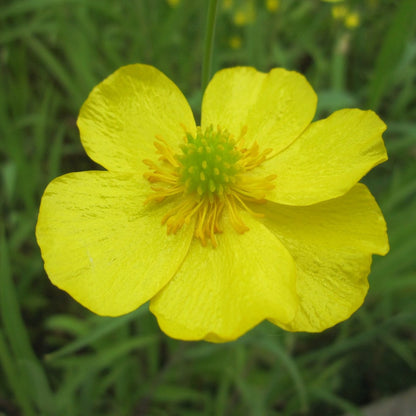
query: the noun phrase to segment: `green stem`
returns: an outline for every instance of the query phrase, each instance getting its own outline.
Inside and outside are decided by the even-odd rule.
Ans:
[[[215,31],[215,27],[216,19],[218,4],[218,0],[210,0],[208,8],[208,12],[206,30],[205,36],[204,55],[202,71],[202,81],[201,88],[203,93],[210,79],[212,62],[213,43]]]

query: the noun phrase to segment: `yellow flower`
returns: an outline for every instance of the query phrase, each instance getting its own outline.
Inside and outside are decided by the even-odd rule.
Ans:
[[[203,339],[215,342],[234,340],[265,319],[289,331],[321,331],[347,318],[361,305],[366,294],[372,254],[387,254],[388,245],[385,222],[377,204],[366,186],[358,182],[371,168],[387,159],[382,137],[385,125],[374,112],[349,109],[337,111],[325,119],[313,122],[317,97],[303,75],[277,68],[266,74],[249,67],[223,69],[213,77],[203,97],[201,126],[197,127],[188,103],[175,84],[154,67],[136,64],[122,67],[94,88],[81,109],[78,120],[82,144],[90,158],[106,170],[70,173],[55,179],[48,186],[42,198],[36,232],[48,276],[53,283],[96,314],[114,316],[128,313],[148,301],[162,330],[172,337],[187,340]]]
[[[178,6],[181,0],[166,0],[170,7],[174,8]]]
[[[233,16],[233,21],[236,26],[245,26],[251,24],[255,19],[255,11],[253,6],[250,2],[246,7],[240,9],[235,12]]]
[[[339,20],[339,19],[343,19],[347,16],[348,12],[348,8],[343,5],[338,5],[332,7],[331,11],[333,18]]]
[[[337,5],[339,6],[333,6],[331,10],[332,15],[334,19],[339,20],[343,20],[345,26],[349,29],[353,29],[359,26],[360,22],[360,15],[356,12],[350,12],[348,8],[342,5]]]
[[[232,8],[233,4],[233,0],[223,0],[222,5],[223,9],[226,10],[230,10]]]
[[[350,12],[352,13],[348,13],[344,21],[345,26],[350,29],[353,29],[359,26],[360,22],[360,17],[358,13],[356,12]]]
[[[229,40],[229,44],[230,48],[236,50],[241,49],[242,45],[242,40],[240,36],[236,35],[232,36],[231,36]]]
[[[275,13],[278,9],[280,5],[280,0],[266,0],[265,5],[266,3],[266,9],[271,13]]]

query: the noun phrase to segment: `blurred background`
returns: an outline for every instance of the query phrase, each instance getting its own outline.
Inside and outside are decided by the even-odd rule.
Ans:
[[[416,0],[309,1],[277,0],[219,0],[213,71],[229,66],[250,65],[266,72],[277,65],[303,72],[319,95],[317,119],[339,108],[352,107],[375,110],[388,125],[385,141],[390,161],[376,168],[364,179],[381,205],[388,224],[391,252],[384,258],[374,257],[369,292],[364,305],[352,318],[321,334],[287,333],[265,322],[235,342],[216,345],[203,342],[183,342],[166,338],[145,306],[126,316],[111,319],[95,316],[48,282],[34,234],[40,198],[47,183],[59,174],[97,168],[81,148],[76,122],[79,109],[92,87],[122,65],[138,62],[155,65],[183,89],[198,119],[200,114],[203,43],[208,1],[198,0],[0,0],[0,416],[170,415],[322,415],[363,414],[360,408],[416,386]]]

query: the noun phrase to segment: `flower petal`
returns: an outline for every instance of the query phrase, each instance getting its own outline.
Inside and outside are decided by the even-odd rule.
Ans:
[[[382,134],[386,127],[382,120],[372,111],[364,111],[356,109],[346,109],[335,112],[327,118],[311,124],[309,128],[287,149],[272,159],[263,163],[262,167],[268,172],[276,175],[274,190],[267,195],[267,199],[279,203],[293,205],[308,205],[338,197],[344,194],[352,188],[372,167],[388,159],[382,138]]]
[[[176,85],[157,69],[147,65],[136,64],[122,67],[115,72],[94,88],[81,108],[77,123],[80,131],[81,139],[83,145],[90,158],[109,170],[124,172],[136,172],[136,167],[142,164],[142,159],[155,159],[155,148],[153,144],[156,136],[161,136],[174,150],[178,147],[184,135],[184,128],[191,133],[195,132],[195,123],[192,112],[185,98]]]
[[[247,132],[244,137],[247,146],[257,141],[263,151],[270,147],[276,152],[281,151],[296,139],[309,124],[313,118],[316,108],[317,97],[311,86],[301,74],[280,68],[274,69],[268,73],[259,72],[250,67],[236,67],[222,70],[215,74],[208,86],[203,98],[201,127],[206,129],[209,125],[220,126],[236,137],[239,137],[243,127],[247,127]]]
[[[205,339],[214,342],[222,342],[236,339],[264,319],[271,318],[286,324],[293,319],[298,306],[297,297],[295,293],[295,266],[292,258],[280,242],[261,224],[243,212],[244,222],[251,229],[243,234],[237,234],[224,217],[224,232],[218,238],[218,245],[215,249],[210,246],[203,247],[197,239],[193,241],[189,252],[177,273],[164,289],[151,301],[150,310],[156,315],[161,329],[171,337],[187,340]]]
[[[193,232],[192,226],[185,227],[175,235],[167,236],[166,227],[161,224],[161,220],[167,209],[173,209],[167,204],[157,204],[153,206],[143,206],[148,192],[148,185],[142,177],[123,176],[101,171],[91,171],[67,174],[56,179],[49,184],[42,198],[36,232],[37,239],[45,262],[45,269],[52,283],[66,291],[79,302],[92,311],[101,315],[117,316],[132,311],[148,300],[164,286],[174,274],[182,261],[189,247]]]
[[[297,207],[268,203],[259,209],[266,215],[262,221],[282,242],[294,258],[297,268],[297,289],[300,300],[300,307],[294,320],[290,324],[279,325],[291,331],[301,331],[318,332],[346,319],[361,306],[368,289],[367,277],[370,271],[371,253],[385,255],[389,249],[384,218],[376,202],[364,184],[358,184],[345,195],[336,199],[305,207]]]

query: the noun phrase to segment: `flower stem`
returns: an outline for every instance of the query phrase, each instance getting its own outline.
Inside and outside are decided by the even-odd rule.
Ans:
[[[218,0],[210,0],[208,8],[208,12],[206,30],[205,37],[204,54],[202,72],[202,81],[201,88],[203,93],[210,79],[212,62],[213,43],[215,31],[215,27],[216,19],[218,4]]]

